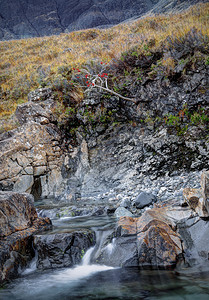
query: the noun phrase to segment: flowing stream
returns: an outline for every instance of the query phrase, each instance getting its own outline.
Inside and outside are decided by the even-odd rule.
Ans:
[[[96,245],[88,250],[85,254],[80,265],[69,268],[41,271],[36,268],[36,263],[37,257],[35,256],[28,269],[24,270],[19,278],[15,280],[4,288],[0,290],[0,299],[5,300],[40,300],[95,299],[146,299],[153,300],[157,299],[174,300],[184,299],[193,300],[199,299],[200,300],[209,299],[209,269],[182,269],[178,271],[174,270],[141,270],[138,268],[114,268],[110,266],[91,264],[91,258],[99,249],[103,240],[114,226],[116,219],[106,216],[87,217],[67,217],[53,220],[54,227],[52,233],[65,232],[69,230],[75,230],[79,228],[92,228],[96,233],[97,241]],[[114,238],[111,244],[106,245],[110,254],[114,246]]]

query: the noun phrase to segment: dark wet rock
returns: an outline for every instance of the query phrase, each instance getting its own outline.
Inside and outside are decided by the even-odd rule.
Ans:
[[[36,211],[33,205],[33,200],[31,195],[27,194],[19,194],[8,192],[1,192],[0,197],[0,226],[1,230],[0,241],[0,284],[6,280],[9,280],[18,276],[20,270],[25,267],[34,256],[33,243],[33,234],[51,228],[51,221],[47,218],[38,218]]]
[[[76,264],[80,263],[84,255],[89,248],[94,245],[95,241],[95,235],[92,231],[85,230],[81,231],[71,232],[65,233],[61,233],[45,235],[35,235],[34,242],[34,246],[36,249],[38,254],[38,258],[37,267],[40,269],[44,269],[64,267],[70,267]]]
[[[103,248],[103,250],[99,253],[97,255],[94,259],[95,262],[101,264],[109,265],[115,267],[137,267],[138,265],[138,255],[136,243],[136,237],[131,235],[128,235],[123,237],[119,237],[112,241],[112,245],[110,244]]]
[[[157,201],[156,197],[150,193],[142,192],[136,197],[136,198],[134,202],[135,205],[137,209],[141,209],[152,204]]]
[[[37,218],[30,227],[24,230],[13,233],[5,238],[0,238],[0,284],[6,280],[9,280],[18,277],[20,271],[26,267],[34,256],[35,255],[33,245],[33,234],[45,230],[51,229],[52,225],[51,226],[51,221],[47,218],[43,219]]]

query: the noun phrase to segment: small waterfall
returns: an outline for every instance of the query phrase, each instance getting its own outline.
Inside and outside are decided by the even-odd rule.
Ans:
[[[90,264],[91,256],[95,248],[95,247],[96,246],[92,247],[89,249],[87,251],[84,256],[82,260],[82,266],[85,266]]]
[[[70,268],[63,271],[59,271],[55,274],[51,276],[56,279],[57,283],[59,281],[63,283],[71,281],[72,282],[76,282],[84,278],[86,278],[98,272],[100,272],[110,270],[115,268],[108,266],[105,265],[91,264],[91,259],[95,252],[95,250],[97,246],[95,244],[95,246],[88,249],[83,258],[81,264],[73,268]]]
[[[35,249],[35,256],[31,261],[29,267],[24,270],[24,271],[20,274],[25,275],[29,274],[33,272],[37,269],[37,265],[38,255],[37,251]]]
[[[115,240],[117,239],[113,238],[112,242],[107,245],[106,247],[109,257],[112,253],[115,245]]]
[[[93,250],[92,251],[92,258],[97,258],[100,253],[101,250],[104,245],[104,244],[107,240],[107,238],[111,236],[112,232],[112,230],[101,230],[97,231],[93,229],[95,231],[96,235],[96,244]]]

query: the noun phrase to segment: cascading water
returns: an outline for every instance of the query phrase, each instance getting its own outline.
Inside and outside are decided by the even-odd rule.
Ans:
[[[22,273],[22,275],[25,275],[35,272],[36,268],[37,270],[37,266],[38,254],[36,250],[35,251],[35,256],[32,260],[28,268],[25,269]]]
[[[100,265],[95,263],[97,255],[100,251],[101,247],[106,248],[109,258],[115,250],[116,240],[112,239],[111,230],[114,220],[107,217],[89,217],[62,219],[56,220],[53,232],[61,232],[67,230],[82,228],[90,228],[95,230],[97,242],[95,246],[87,250],[80,264],[72,268],[67,268],[41,271],[36,268],[36,256],[31,263],[30,267],[24,271],[21,277],[14,281],[5,288],[0,290],[0,299],[5,300],[46,300],[103,299],[150,299],[154,300],[163,299],[169,299],[173,300],[180,299],[188,299],[192,300],[201,299],[208,299],[209,291],[209,272],[201,273],[201,277],[195,273],[191,273],[190,268],[181,274],[170,271],[161,270],[144,271],[137,268],[114,268],[110,266]]]

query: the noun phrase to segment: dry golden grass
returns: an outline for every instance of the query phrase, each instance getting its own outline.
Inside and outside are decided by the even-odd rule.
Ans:
[[[182,13],[176,14],[153,16],[146,17],[130,23],[121,24],[105,30],[93,29],[86,30],[55,36],[0,42],[0,52],[1,56],[0,63],[0,94],[1,98],[0,107],[0,117],[10,116],[15,110],[17,105],[22,102],[27,101],[27,96],[28,92],[39,87],[42,80],[46,81],[56,77],[58,73],[58,69],[64,66],[79,67],[83,64],[92,60],[108,62],[115,58],[119,58],[123,52],[135,46],[142,51],[144,51],[144,41],[153,41],[148,43],[149,47],[156,48],[164,44],[165,40],[169,36],[174,39],[182,37],[194,27],[201,31],[203,35],[209,35],[209,3],[207,4],[199,4]],[[168,61],[164,63],[169,67],[172,62]]]

